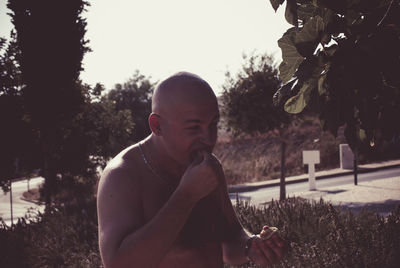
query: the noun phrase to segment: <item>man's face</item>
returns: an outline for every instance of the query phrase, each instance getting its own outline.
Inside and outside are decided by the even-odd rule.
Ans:
[[[217,102],[215,97],[201,97],[203,98],[190,99],[173,106],[165,116],[161,115],[161,119],[163,127],[163,137],[168,155],[181,165],[186,167],[192,162],[196,154],[200,151],[212,152],[217,139],[217,126],[219,119],[219,111]]]

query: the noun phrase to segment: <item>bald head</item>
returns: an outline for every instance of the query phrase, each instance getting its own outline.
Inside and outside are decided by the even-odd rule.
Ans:
[[[212,89],[206,81],[194,74],[186,72],[180,72],[168,78],[160,83],[155,90],[152,100],[152,113],[165,114],[175,110],[174,108],[178,105],[191,105],[200,103],[211,100],[216,102],[216,97]]]
[[[184,170],[193,160],[199,151],[212,152],[217,139],[217,126],[219,119],[219,112],[217,99],[210,85],[198,76],[187,72],[182,72],[174,75],[163,81],[157,86],[153,95],[152,104],[152,113],[149,117],[149,125],[152,132],[151,139],[157,147],[158,152],[163,153],[165,157],[170,159]]]

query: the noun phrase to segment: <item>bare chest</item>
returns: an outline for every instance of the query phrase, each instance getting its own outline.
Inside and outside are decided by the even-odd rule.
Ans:
[[[219,250],[224,236],[224,229],[226,222],[218,200],[217,191],[199,201],[193,209],[187,219],[179,235],[174,244],[175,250],[172,251],[174,254],[183,258],[195,259],[210,247],[210,245],[218,245]],[[142,190],[143,209],[145,221],[147,223],[157,214],[168,201],[174,190],[154,181],[150,181]],[[185,252],[185,254],[175,254],[179,251],[181,253]]]

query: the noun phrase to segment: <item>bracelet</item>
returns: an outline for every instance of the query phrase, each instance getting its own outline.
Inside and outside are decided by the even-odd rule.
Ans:
[[[244,251],[245,255],[245,256],[248,262],[253,262],[253,261],[249,256],[249,251],[252,245],[253,240],[256,238],[256,235],[253,235],[246,240]]]

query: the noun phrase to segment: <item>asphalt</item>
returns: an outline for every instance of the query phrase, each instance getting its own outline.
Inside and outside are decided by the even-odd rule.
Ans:
[[[356,212],[360,211],[365,208],[373,209],[382,215],[386,215],[392,211],[396,206],[400,205],[400,175],[391,178],[379,179],[366,182],[359,182],[357,186],[353,184],[327,187],[318,187],[317,190],[292,193],[287,197],[293,196],[305,198],[305,199],[318,201],[322,198],[323,200],[331,203],[336,206],[344,208],[348,208]],[[280,185],[280,179],[228,186],[229,193],[243,193]],[[360,174],[395,167],[400,167],[400,160],[393,160],[383,162],[367,164],[358,166],[358,171]],[[353,174],[353,170],[337,168],[332,170],[320,171],[315,173],[317,181],[344,175],[349,175]],[[297,176],[289,177],[285,178],[286,184],[308,181],[308,174],[304,174]]]

